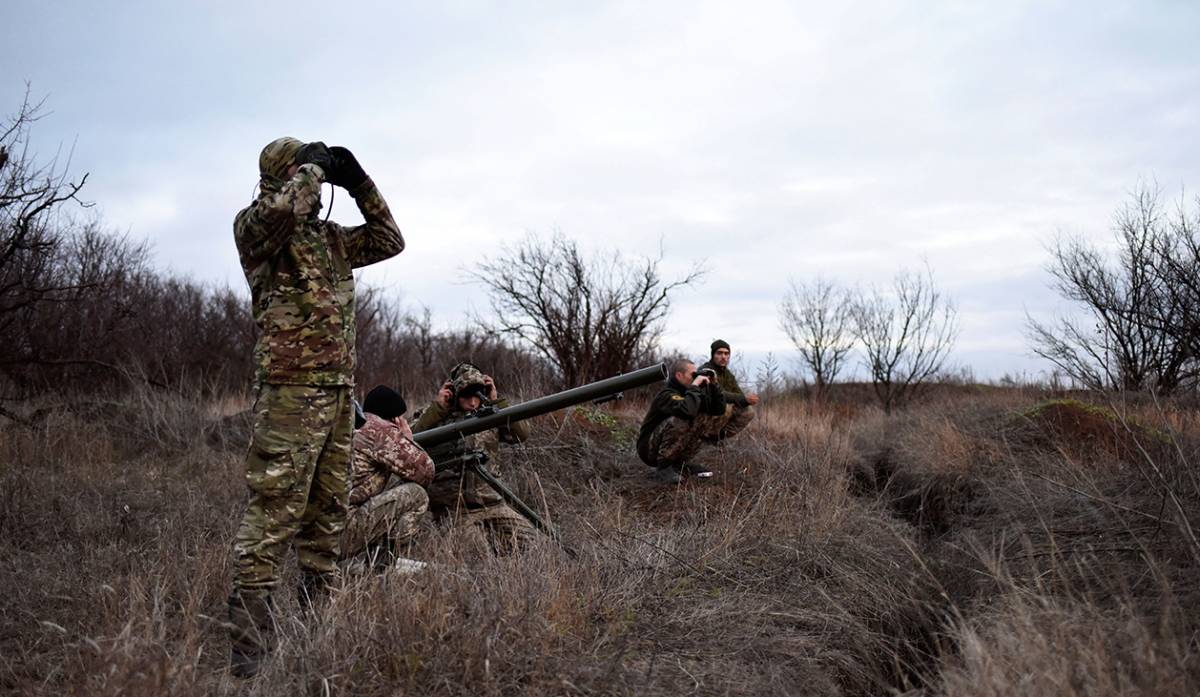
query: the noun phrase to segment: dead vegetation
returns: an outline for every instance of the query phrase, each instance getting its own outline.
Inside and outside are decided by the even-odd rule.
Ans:
[[[1078,695],[1192,695],[1200,689],[1197,655],[1200,493],[1194,468],[1200,430],[1192,411],[1148,405],[1052,404],[1019,391],[949,394],[917,409],[886,417],[877,407],[818,406],[797,400],[771,403],[740,443],[703,455],[720,475],[711,485],[651,486],[629,443],[638,405],[578,411],[540,420],[529,444],[508,451],[507,475],[523,495],[550,514],[578,555],[571,559],[547,541],[518,556],[494,559],[471,533],[424,530],[410,555],[435,564],[424,574],[354,576],[314,617],[302,614],[289,593],[281,593],[281,647],[262,678],[238,684],[226,673],[227,643],[221,625],[229,577],[229,542],[242,504],[241,443],[234,409],[156,391],[103,408],[48,408],[32,426],[4,423],[0,436],[0,688],[11,694],[431,694]]]

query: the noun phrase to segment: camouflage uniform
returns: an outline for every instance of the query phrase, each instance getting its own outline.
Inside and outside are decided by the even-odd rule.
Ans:
[[[744,429],[754,418],[755,414],[752,406],[743,392],[733,372],[726,367],[721,367],[711,360],[701,366],[701,369],[712,369],[717,374],[717,381],[723,394],[726,404],[725,421],[712,436],[706,438],[712,441],[722,440],[732,437]]]
[[[465,471],[460,467],[445,467],[438,470],[429,489],[430,509],[437,519],[452,519],[461,524],[470,524],[481,528],[496,551],[512,551],[536,535],[536,530],[528,520],[505,502],[492,488],[469,471]],[[500,443],[516,444],[529,436],[529,425],[524,422],[517,422],[510,425],[466,437],[466,448],[484,450],[489,456],[489,470],[499,478],[500,472],[498,455]],[[468,418],[468,414],[458,407],[457,399],[452,396],[450,409],[443,408],[436,400],[421,412],[413,428],[415,433]],[[459,373],[453,382],[453,389],[456,395],[472,384],[482,384],[483,375],[472,368]],[[489,404],[499,409],[509,406],[507,400],[499,399]]]
[[[653,400],[640,428],[637,446],[639,458],[646,464],[653,467],[681,466],[694,457],[705,440],[712,440],[727,424],[727,406],[720,390],[714,385],[710,388],[682,385],[672,377]]]
[[[255,201],[235,216],[234,233],[242,267],[251,291],[252,312],[260,334],[255,349],[258,391],[252,440],[248,453],[246,478],[251,496],[234,541],[235,571],[230,606],[235,653],[255,654],[270,645],[271,595],[279,580],[279,566],[290,545],[295,545],[305,587],[321,587],[336,570],[340,538],[345,521],[353,416],[350,393],[354,374],[354,269],[391,257],[403,250],[404,241],[383,199],[369,178],[351,192],[366,223],[352,228],[320,221],[320,187],[326,173],[316,164],[303,164],[289,180],[286,173],[303,144],[296,139],[284,138],[272,142],[260,153],[260,192]]]
[[[343,560],[356,555],[370,544],[383,538],[395,543],[404,543],[415,535],[419,521],[428,508],[428,497],[424,489],[433,480],[434,466],[428,454],[403,433],[400,427],[373,414],[367,414],[365,424],[354,433],[348,520],[341,541],[341,553]],[[393,475],[399,480],[389,489],[388,482]]]

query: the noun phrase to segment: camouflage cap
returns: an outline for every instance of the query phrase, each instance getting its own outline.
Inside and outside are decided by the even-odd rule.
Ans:
[[[468,363],[459,363],[450,373],[452,386],[456,396],[462,397],[473,393],[477,393],[483,396],[487,393],[483,372],[475,365]]]
[[[287,178],[287,170],[294,160],[297,153],[305,143],[293,137],[282,137],[273,141],[263,148],[259,160],[260,175],[281,180]]]

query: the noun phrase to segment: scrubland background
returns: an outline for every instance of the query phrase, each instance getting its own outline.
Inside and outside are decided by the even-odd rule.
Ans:
[[[288,564],[279,600],[281,645],[259,677],[242,683],[229,677],[225,618],[233,532],[243,507],[253,326],[244,289],[210,286],[154,268],[150,248],[106,229],[80,196],[87,176],[71,177],[63,161],[37,158],[27,143],[41,106],[29,99],[0,128],[0,693],[27,695],[522,695],[880,695],[1200,695],[1200,479],[1196,467],[1200,436],[1200,204],[1165,213],[1157,193],[1142,189],[1116,217],[1116,253],[1065,239],[1048,251],[1056,290],[1081,311],[1052,324],[1030,323],[1031,347],[1059,370],[1048,384],[979,385],[946,361],[956,336],[954,303],[926,273],[900,272],[892,289],[848,289],[831,279],[789,284],[779,312],[812,381],[785,374],[775,359],[737,368],[746,387],[763,392],[757,419],[745,433],[700,458],[718,473],[710,483],[653,485],[632,449],[648,390],[607,405],[559,412],[536,420],[533,438],[504,452],[504,473],[523,497],[558,525],[573,555],[545,539],[519,555],[494,557],[475,533],[426,527],[406,554],[431,564],[425,572],[350,574],[316,614],[301,614],[292,594],[296,569]],[[492,312],[449,331],[376,289],[360,288],[357,305],[359,394],[380,382],[401,389],[414,408],[433,395],[450,365],[468,359],[489,370],[509,397],[520,400],[645,365],[670,353],[660,342],[673,290],[703,280],[703,266],[669,279],[656,260],[587,255],[562,235],[527,239],[494,258],[480,282]],[[847,384],[851,362],[873,382]]]
[[[159,695],[220,694],[663,694],[1194,695],[1200,688],[1197,654],[1200,492],[1194,467],[1200,424],[1190,405],[1082,400],[1040,389],[945,386],[901,414],[886,415],[847,389],[820,404],[791,393],[765,399],[749,432],[701,458],[719,473],[712,483],[653,486],[631,449],[641,405],[636,400],[540,418],[530,443],[506,451],[506,476],[562,529],[574,558],[546,540],[523,554],[496,559],[473,534],[428,528],[408,553],[433,565],[424,573],[354,575],[314,617],[301,614],[290,592],[295,570],[289,567],[281,597],[281,646],[259,678],[243,683],[228,677],[224,611],[230,573],[229,543],[243,504],[244,398],[196,399],[189,393],[147,388],[114,400],[44,400],[35,420],[0,424],[0,688],[11,694]]]

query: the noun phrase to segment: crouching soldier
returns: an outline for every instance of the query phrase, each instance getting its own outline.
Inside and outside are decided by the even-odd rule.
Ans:
[[[638,455],[643,462],[655,468],[651,476],[665,483],[680,483],[685,475],[708,479],[713,474],[710,470],[689,462],[706,440],[715,437],[726,423],[726,402],[718,384],[707,374],[698,374],[692,361],[681,358],[673,362],[671,369],[672,374],[665,387],[653,400],[641,426],[637,442]]]
[[[404,416],[407,406],[402,396],[381,384],[370,391],[363,402],[364,419],[354,433],[348,518],[341,540],[341,557],[347,561],[367,550],[373,564],[390,564],[398,547],[410,541],[416,534],[420,520],[427,510],[429,501],[425,489],[433,479],[434,465],[428,454],[413,441],[411,429]]]
[[[728,367],[731,359],[731,347],[725,340],[717,339],[710,345],[710,360],[702,365],[700,370],[712,370],[716,376],[716,381],[723,395],[726,405],[724,416],[724,422],[716,432],[706,436],[704,440],[714,443],[722,441],[735,435],[741,431],[752,421],[755,416],[753,406],[759,403],[758,394],[744,394],[734,374]]]
[[[531,523],[502,499],[490,486],[468,470],[452,464],[443,466],[439,459],[438,469],[429,488],[430,509],[435,519],[476,526],[482,530],[494,550],[501,553],[514,551],[537,534]],[[494,379],[470,363],[461,363],[454,367],[432,403],[419,415],[413,429],[417,433],[468,418],[481,407],[490,406],[500,409],[507,407],[508,401],[500,397]],[[483,450],[489,457],[489,468],[495,476],[500,477],[499,444],[517,444],[529,436],[529,425],[524,422],[516,422],[509,425],[466,437],[465,448]]]

